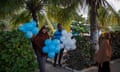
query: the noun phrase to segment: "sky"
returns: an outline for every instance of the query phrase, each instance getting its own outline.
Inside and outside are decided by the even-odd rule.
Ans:
[[[120,11],[120,0],[107,0],[110,5],[114,8],[117,13],[119,9]],[[88,18],[87,17],[88,10],[86,9],[82,10],[77,10],[78,14],[81,15],[82,14],[84,18]]]
[[[112,6],[116,11],[120,10],[120,0],[107,0]]]

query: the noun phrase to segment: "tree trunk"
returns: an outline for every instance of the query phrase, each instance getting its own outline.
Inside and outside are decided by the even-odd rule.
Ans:
[[[37,28],[38,26],[38,21],[37,16],[35,11],[32,11],[32,17],[35,22],[36,20]]]
[[[90,8],[91,6],[90,11],[90,32],[91,46],[91,54],[93,58],[93,55],[95,51],[95,49],[97,49],[98,40],[97,29],[96,15],[96,6],[95,2],[96,4],[95,0],[92,0],[90,4]]]

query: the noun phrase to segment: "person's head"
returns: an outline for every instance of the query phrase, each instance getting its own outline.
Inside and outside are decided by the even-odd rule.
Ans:
[[[105,39],[110,39],[110,34],[109,33],[105,33],[104,36]]]
[[[58,23],[57,27],[60,32],[62,29],[62,24]]]
[[[47,26],[43,26],[40,31],[40,33],[47,33],[48,31],[48,27]]]
[[[104,33],[100,35],[102,36],[99,37],[99,41],[102,41],[104,39],[110,39],[110,34],[108,33]]]

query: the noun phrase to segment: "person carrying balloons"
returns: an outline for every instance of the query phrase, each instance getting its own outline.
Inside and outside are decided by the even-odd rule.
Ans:
[[[48,28],[45,26],[44,25],[36,36],[33,36],[31,40],[32,40],[32,44],[37,57],[37,62],[38,60],[40,72],[47,72],[45,71],[45,67],[47,56],[47,54],[43,53],[42,49],[44,46],[44,44],[45,40],[49,38],[48,32]]]
[[[63,32],[62,24],[58,23],[57,28],[57,29],[54,34],[53,39],[58,39],[59,41],[62,36],[62,30]],[[64,48],[61,48],[60,52],[59,55],[60,53],[58,63],[61,67],[61,61],[63,54]],[[57,57],[58,57],[58,53],[56,53],[54,60],[53,66],[56,67]],[[62,43],[62,41],[59,42]]]

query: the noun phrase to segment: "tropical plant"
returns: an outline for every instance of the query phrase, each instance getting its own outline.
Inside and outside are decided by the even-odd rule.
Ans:
[[[87,66],[91,66],[91,62],[92,62],[90,58],[92,57],[90,52],[90,48],[89,37],[81,36],[75,36],[75,37],[77,41],[76,46],[77,44],[77,49],[76,50],[68,51],[68,53],[66,57],[64,58],[68,59],[66,61],[67,66],[74,69],[80,70],[86,68]]]
[[[15,12],[19,12],[17,11],[22,8],[24,6],[23,3],[24,3],[23,0],[9,0],[3,1],[5,0],[0,0],[0,19],[4,19],[9,16],[14,16]]]
[[[62,8],[54,6],[51,6],[47,7],[48,11],[47,12],[48,18],[54,23],[61,23],[66,30],[69,31],[70,31],[70,23],[71,25],[73,18],[74,20],[74,15],[76,15],[76,14],[75,10],[74,5],[70,5],[72,6],[66,8]],[[72,9],[72,10],[71,11],[71,9]]]
[[[1,67],[0,68],[0,72],[34,72],[37,66],[37,62],[35,58],[33,49],[30,46],[30,40],[26,39],[21,32],[15,30],[13,31],[0,31],[0,36],[1,34],[0,39],[0,63]]]
[[[119,16],[110,5],[106,0],[63,0],[65,1],[61,0],[24,0],[26,1],[22,0],[22,3],[23,1],[25,5],[24,5],[26,9],[29,9],[27,10],[31,13],[29,14],[33,16],[32,17],[37,23],[37,17],[38,19],[37,15],[42,8],[43,8],[44,4],[46,4],[45,7],[46,10],[48,10],[48,13],[49,17],[53,17],[50,19],[57,22],[60,22],[64,24],[67,24],[64,26],[69,27],[70,25],[70,23],[73,18],[73,17],[75,13],[77,7],[78,9],[79,4],[81,7],[85,7],[88,6],[89,12],[90,29],[91,37],[90,35],[92,46],[91,50],[92,49],[96,49],[97,39],[98,38],[96,33],[97,31],[97,29],[98,25],[96,24],[101,23],[96,21],[100,21],[98,16],[98,19],[97,17],[99,14],[99,9],[102,8],[103,8],[103,9],[102,13],[105,9],[106,11],[111,10],[111,12],[113,12],[117,18],[117,19],[120,19]],[[105,17],[103,16],[101,17],[99,18],[101,19],[103,17]],[[120,20],[116,20],[118,21]],[[103,24],[102,22],[101,24]],[[69,25],[67,25],[68,23]],[[55,12],[57,13],[54,13]]]
[[[26,19],[24,18],[28,17],[29,19],[30,15],[33,19],[34,20],[37,22],[38,22],[37,17],[37,15],[42,8],[43,6],[44,1],[43,3],[42,0],[10,0],[12,1],[7,0],[6,2],[3,0],[1,0],[0,5],[1,5],[0,8],[0,14],[1,18],[5,17],[9,15],[11,16],[12,14],[13,17],[16,16],[16,15],[21,13],[22,10],[22,14],[21,15],[16,17],[16,18],[20,17],[23,18],[24,22]],[[14,22],[16,23],[18,20],[18,19]],[[29,11],[26,11],[27,10]]]

